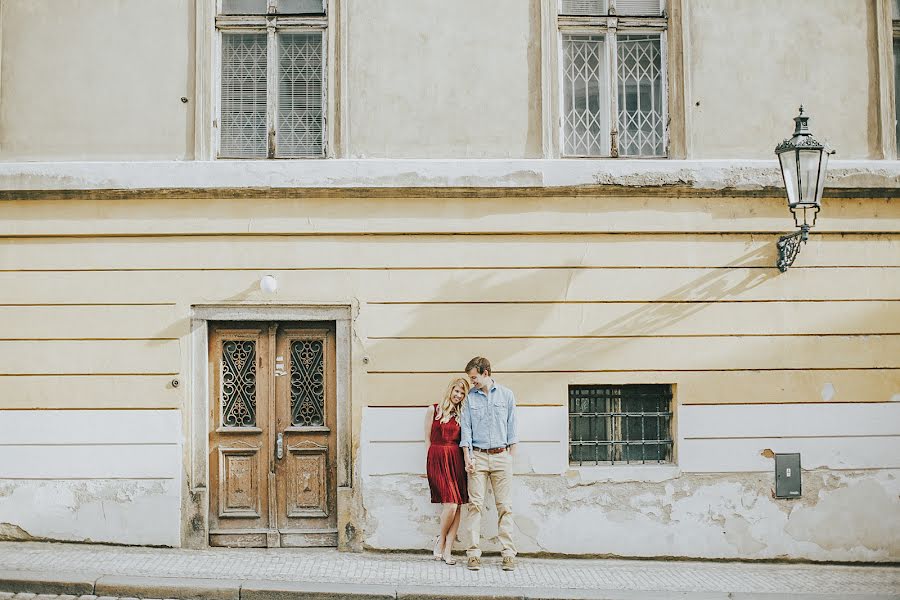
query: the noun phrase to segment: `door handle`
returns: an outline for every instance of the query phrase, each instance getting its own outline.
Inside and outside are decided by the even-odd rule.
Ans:
[[[284,434],[280,432],[277,434],[276,445],[276,459],[282,459],[284,454],[283,442]]]

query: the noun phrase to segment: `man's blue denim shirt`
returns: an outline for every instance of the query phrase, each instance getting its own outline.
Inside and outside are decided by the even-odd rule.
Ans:
[[[488,395],[475,387],[470,390],[465,401],[460,418],[461,434],[460,446],[463,447],[488,449],[507,446],[518,443],[516,408],[515,396],[511,390],[494,382]]]

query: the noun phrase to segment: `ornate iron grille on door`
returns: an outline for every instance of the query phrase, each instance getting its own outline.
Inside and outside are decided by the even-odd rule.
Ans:
[[[325,420],[324,409],[325,391],[324,374],[325,370],[324,345],[321,340],[301,340],[292,342],[291,347],[291,413],[292,425],[304,427],[324,426]]]
[[[223,344],[222,361],[222,424],[226,427],[252,427],[256,425],[256,345],[254,341],[240,340],[224,340]]]
[[[672,390],[670,385],[660,384],[629,385],[569,385],[569,455],[571,464],[672,463],[673,442],[671,432],[672,413],[671,408]]]

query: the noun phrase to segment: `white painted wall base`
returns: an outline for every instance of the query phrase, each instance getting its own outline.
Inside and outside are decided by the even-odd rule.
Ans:
[[[0,479],[0,539],[45,539],[49,540],[114,543],[138,545],[180,546],[180,498],[178,482],[173,480],[144,480],[122,479],[92,480],[14,480]]]
[[[594,467],[569,466],[567,456],[568,423],[565,407],[519,407],[521,445],[516,459],[513,503],[519,552],[646,557],[663,556],[756,559],[790,558],[823,561],[900,561],[900,470],[895,452],[900,424],[900,403],[848,405],[679,406],[677,448],[681,451],[679,464]],[[364,410],[361,445],[364,504],[367,512],[365,544],[375,549],[425,549],[437,532],[437,506],[431,504],[424,472],[423,408],[371,408]],[[768,448],[776,452],[802,451],[802,498],[789,500],[773,499],[774,461],[760,454]],[[484,551],[498,551],[495,510],[491,509],[482,526]]]
[[[39,539],[149,545],[179,546],[181,523],[182,440],[180,411],[175,410],[0,410],[0,539]]]
[[[517,475],[514,481],[515,538],[519,552],[636,557],[669,556],[724,559],[767,559],[784,558],[823,561],[851,561],[894,562],[900,559],[900,471],[894,470],[855,472],[814,471],[804,473],[804,496],[798,500],[778,500],[771,498],[772,475],[759,473],[747,474],[684,475],[666,482],[599,482],[584,484],[573,477]],[[426,479],[415,475],[384,475],[365,478],[365,504],[367,512],[366,546],[376,549],[426,549],[438,531],[438,507],[430,503]],[[498,552],[496,512],[491,508],[482,524],[483,550]]]

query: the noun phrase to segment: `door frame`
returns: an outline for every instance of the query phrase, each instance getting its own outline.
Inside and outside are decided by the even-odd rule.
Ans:
[[[209,438],[209,364],[208,341],[209,322],[244,321],[302,323],[312,321],[329,321],[335,324],[336,405],[337,428],[336,432],[338,548],[342,550],[354,550],[358,544],[353,533],[361,530],[358,524],[351,523],[351,515],[362,513],[360,496],[353,493],[352,428],[352,413],[350,388],[351,374],[352,306],[348,304],[269,304],[234,303],[230,304],[196,304],[191,306],[189,383],[184,416],[184,426],[186,433],[186,470],[188,489],[182,502],[182,547],[204,548],[209,546],[209,467],[208,460]]]

